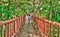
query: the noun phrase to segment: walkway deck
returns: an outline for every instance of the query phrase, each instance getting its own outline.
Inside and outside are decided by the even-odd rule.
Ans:
[[[33,24],[31,22],[29,25],[25,23],[24,24],[22,28],[21,32],[20,32],[15,36],[18,37],[37,37],[39,36],[35,33],[37,33],[33,26]]]

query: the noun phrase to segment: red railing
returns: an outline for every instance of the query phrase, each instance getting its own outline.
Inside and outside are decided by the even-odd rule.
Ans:
[[[21,28],[24,21],[25,16],[24,15],[18,18],[13,19],[6,21],[0,22],[1,31],[2,33],[1,32],[2,35],[0,37],[14,37],[15,33],[16,33],[20,30],[18,29]]]
[[[60,37],[59,34],[60,36],[59,32],[60,28],[60,23],[55,22],[44,19],[43,18],[41,19],[37,17],[36,18],[33,14],[32,18],[33,20],[36,24],[36,26],[37,26],[39,31],[41,35],[40,37],[56,37]],[[56,32],[57,30],[56,35],[57,36],[54,36],[54,31],[55,27],[57,28]]]

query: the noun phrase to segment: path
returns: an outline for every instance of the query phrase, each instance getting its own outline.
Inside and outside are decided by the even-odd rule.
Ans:
[[[23,27],[22,28],[21,32],[20,32],[15,36],[18,37],[38,37],[38,35],[36,35],[36,32],[34,28],[32,23],[28,24],[24,23]]]

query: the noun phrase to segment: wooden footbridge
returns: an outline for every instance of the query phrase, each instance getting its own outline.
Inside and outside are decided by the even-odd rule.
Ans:
[[[25,23],[25,16],[27,15],[23,15],[20,17],[9,20],[1,22],[0,23],[0,28],[1,26],[0,31],[1,31],[0,34],[1,32],[0,37],[60,37],[60,23],[55,22],[48,20],[47,20],[44,18],[40,18],[33,15],[32,16],[32,22],[29,24]],[[56,35],[54,35],[54,29],[56,26]]]

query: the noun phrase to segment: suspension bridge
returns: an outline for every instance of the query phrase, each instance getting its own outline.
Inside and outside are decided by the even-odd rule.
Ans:
[[[25,23],[25,16],[27,15],[23,15],[20,17],[9,20],[1,22],[0,21],[0,25],[1,29],[0,28],[2,35],[1,33],[1,37],[60,37],[59,35],[60,35],[59,31],[60,33],[60,23],[55,22],[48,20],[47,20],[44,18],[40,18],[33,15],[32,16],[32,23],[28,24]],[[57,28],[56,32],[57,30],[56,35],[57,36],[54,36],[54,27],[57,27],[56,30]]]

